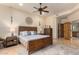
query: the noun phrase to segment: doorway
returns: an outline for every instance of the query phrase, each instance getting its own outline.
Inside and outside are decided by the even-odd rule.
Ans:
[[[64,36],[64,24],[58,24],[58,38],[63,38]]]

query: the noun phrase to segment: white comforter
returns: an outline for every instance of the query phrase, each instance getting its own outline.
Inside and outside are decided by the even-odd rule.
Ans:
[[[20,35],[19,38],[20,41],[25,47],[27,42],[28,44],[28,41],[35,40],[37,40],[43,38],[49,37],[49,35],[35,35],[23,36]]]

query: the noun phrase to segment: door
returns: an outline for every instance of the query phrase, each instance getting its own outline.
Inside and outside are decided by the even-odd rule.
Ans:
[[[64,24],[58,24],[58,38],[64,38]]]
[[[66,39],[70,40],[72,35],[71,32],[72,34],[71,27],[71,23],[70,22],[66,22],[65,24],[64,22],[64,39]]]

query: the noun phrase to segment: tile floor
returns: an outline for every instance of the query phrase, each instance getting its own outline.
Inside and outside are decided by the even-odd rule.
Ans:
[[[61,38],[62,39],[58,39],[54,40],[54,44],[40,50],[35,52],[36,53],[30,54],[33,55],[79,55],[79,40],[74,38],[71,40],[65,40]],[[6,48],[0,49],[0,55],[27,55],[27,52],[25,48],[21,45],[16,45],[18,46],[14,46]]]

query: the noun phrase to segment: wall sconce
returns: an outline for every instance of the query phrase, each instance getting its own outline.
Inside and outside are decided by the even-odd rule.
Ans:
[[[11,13],[10,11],[11,14],[10,19],[11,17],[10,24],[11,22],[10,27],[11,36],[14,36],[15,29],[13,25],[13,20],[12,11],[12,7],[10,7]]]
[[[15,28],[14,30],[13,21],[13,17],[11,15],[11,27],[10,28],[11,36],[14,36]]]

